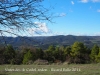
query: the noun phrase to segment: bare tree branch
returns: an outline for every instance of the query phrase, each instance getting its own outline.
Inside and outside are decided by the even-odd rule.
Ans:
[[[1,30],[5,32],[5,30],[8,34],[10,32],[7,32],[7,29],[12,29],[13,31],[13,29],[20,32],[23,31],[27,31],[28,26],[29,27],[31,28],[38,27],[38,26],[34,24],[34,21],[38,20],[39,21],[47,21],[51,22],[52,17],[51,19],[52,13],[50,16],[49,11],[49,10],[45,8],[41,5],[41,2],[44,0],[0,0],[0,28],[2,28]],[[14,35],[16,34],[12,32],[11,34],[15,34]]]

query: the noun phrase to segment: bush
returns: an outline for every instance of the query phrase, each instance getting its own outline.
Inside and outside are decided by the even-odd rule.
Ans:
[[[34,63],[34,64],[39,65],[48,65],[49,64],[47,60],[37,59]]]

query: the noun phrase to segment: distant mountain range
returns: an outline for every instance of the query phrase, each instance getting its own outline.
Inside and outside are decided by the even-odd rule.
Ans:
[[[27,46],[32,46],[39,47],[43,49],[47,49],[49,45],[62,46],[62,45],[65,46],[71,45],[76,41],[83,42],[86,46],[91,47],[95,44],[98,44],[96,45],[100,46],[100,36],[75,36],[71,35],[63,36],[65,35],[61,35],[57,36],[42,36],[28,37],[19,37],[21,36],[15,37],[4,37],[0,36],[0,44],[3,45],[4,43],[13,45],[15,47],[24,46],[22,45]]]

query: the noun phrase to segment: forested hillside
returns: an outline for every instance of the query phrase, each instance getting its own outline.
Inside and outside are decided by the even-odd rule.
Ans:
[[[66,36],[61,35],[57,36],[46,36],[30,37],[0,37],[0,58],[1,63],[0,64],[28,64],[32,63],[41,64],[41,63],[38,62],[42,62],[42,64],[58,63],[68,62],[69,63],[96,63],[100,62],[100,36],[78,36],[68,35]]]
[[[29,46],[39,47],[43,49],[46,49],[50,46],[48,45],[62,46],[68,46],[72,44],[76,41],[83,42],[86,46],[91,47],[95,44],[98,44],[96,45],[100,46],[100,36],[78,36],[68,35],[66,36],[61,35],[57,36],[42,36],[28,37],[3,37],[5,38],[0,37],[0,44],[3,45],[6,43],[6,44],[10,44],[14,47],[24,46],[22,45],[26,46],[24,45]]]

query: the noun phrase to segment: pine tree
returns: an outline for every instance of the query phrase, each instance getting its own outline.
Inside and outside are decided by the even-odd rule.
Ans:
[[[73,62],[76,63],[85,63],[84,56],[86,49],[85,51],[85,47],[83,43],[79,42],[75,42],[72,46],[71,54],[70,52],[72,59],[73,57]]]
[[[99,63],[100,63],[100,49],[99,47],[99,52],[97,56],[96,57],[96,62]]]
[[[24,56],[23,60],[23,64],[27,64],[28,62],[28,61],[32,60],[33,56],[31,52],[30,53],[30,49]]]
[[[46,59],[50,62],[54,62],[55,58],[54,56],[55,48],[52,44],[51,46],[49,46],[48,50],[45,51],[46,57]]]
[[[98,56],[99,52],[99,47],[96,45],[94,45],[91,51],[90,57],[92,61],[92,62],[96,62],[96,57]]]
[[[15,63],[14,62],[14,59],[16,55],[14,48],[10,45],[7,45],[6,50],[4,52],[5,59],[6,63],[11,64]]]

